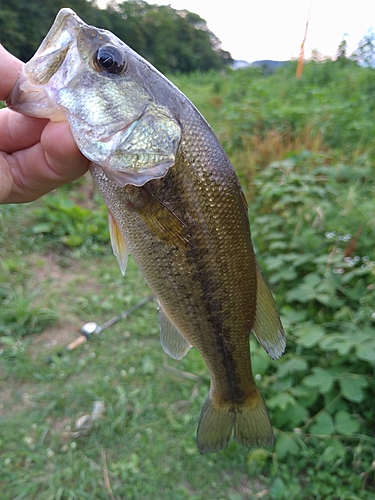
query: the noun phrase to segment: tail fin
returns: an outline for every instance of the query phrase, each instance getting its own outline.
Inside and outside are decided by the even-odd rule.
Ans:
[[[274,437],[272,428],[268,413],[263,398],[258,390],[258,394],[245,404],[235,408],[215,406],[209,394],[203,407],[197,433],[197,446],[200,453],[207,453],[219,451],[227,446],[233,431],[234,440],[243,445],[248,447],[255,446],[272,446],[274,441]]]

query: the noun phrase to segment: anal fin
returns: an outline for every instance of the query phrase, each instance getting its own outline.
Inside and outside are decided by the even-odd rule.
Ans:
[[[176,327],[168,317],[159,302],[159,321],[161,344],[164,350],[168,355],[177,360],[182,359],[187,352],[192,346],[189,342]]]
[[[286,344],[285,335],[273,296],[266,282],[260,267],[257,264],[257,301],[256,316],[253,331],[257,339],[267,352],[273,359],[279,358],[284,352]]]
[[[117,259],[121,270],[122,274],[125,275],[127,265],[128,257],[128,252],[126,243],[124,238],[116,221],[110,212],[108,212],[108,219],[110,234],[111,241],[113,252]]]

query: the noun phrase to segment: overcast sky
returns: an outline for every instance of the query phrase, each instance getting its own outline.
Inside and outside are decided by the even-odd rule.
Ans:
[[[310,2],[311,4],[308,33],[305,45],[305,53],[308,58],[312,49],[316,49],[324,55],[333,56],[345,33],[350,51],[354,51],[360,40],[370,28],[375,29],[375,0],[256,0],[148,0],[149,4],[170,5],[176,9],[185,9],[198,14],[207,21],[209,29],[221,40],[223,49],[228,50],[234,59],[241,59],[250,61],[266,59],[285,60],[298,56],[305,29]]]

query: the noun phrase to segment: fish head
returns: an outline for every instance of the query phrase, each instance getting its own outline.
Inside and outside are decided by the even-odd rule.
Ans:
[[[8,107],[25,115],[58,121],[67,120],[79,149],[92,162],[102,168],[106,176],[122,186],[129,184],[141,186],[152,179],[163,177],[174,164],[181,137],[181,126],[178,119],[162,97],[168,94],[168,81],[154,68],[111,32],[87,25],[71,9],[63,8],[58,14],[52,27],[32,59],[25,64],[19,78],[6,102]]]

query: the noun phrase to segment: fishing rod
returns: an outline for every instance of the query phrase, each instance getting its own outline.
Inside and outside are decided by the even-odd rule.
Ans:
[[[120,314],[108,320],[100,326],[95,322],[89,322],[84,324],[80,329],[81,335],[75,340],[69,344],[66,348],[67,351],[71,351],[84,343],[93,335],[99,334],[99,333],[113,325],[119,321],[126,318],[133,312],[142,307],[146,304],[154,299],[154,295],[150,295]]]

